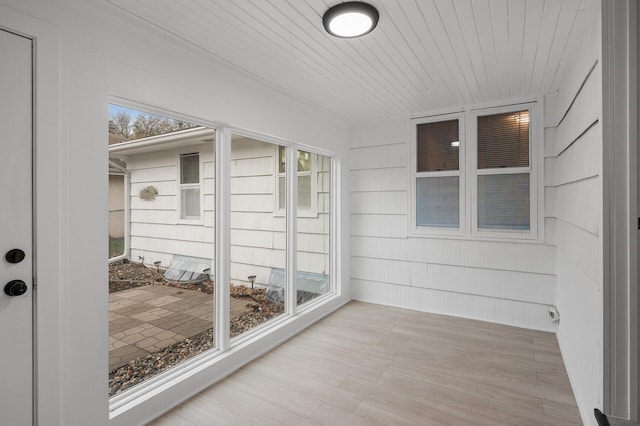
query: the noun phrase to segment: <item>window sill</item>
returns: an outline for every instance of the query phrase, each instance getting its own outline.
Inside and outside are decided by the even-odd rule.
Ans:
[[[189,220],[181,219],[176,222],[177,225],[183,225],[198,226],[202,226],[204,225],[204,221],[202,220]]]
[[[409,231],[407,237],[412,238],[445,239],[467,241],[498,242],[523,243],[526,244],[546,244],[543,235],[539,235],[515,231],[511,232],[489,232],[477,231],[471,234],[458,231],[446,232],[440,232],[428,230],[422,230],[414,229]]]

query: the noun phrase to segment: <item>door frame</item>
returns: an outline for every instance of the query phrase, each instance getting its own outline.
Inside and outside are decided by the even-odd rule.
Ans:
[[[66,369],[64,362],[66,349],[63,317],[64,307],[64,291],[62,287],[62,251],[60,203],[63,191],[60,187],[60,158],[64,150],[60,136],[60,111],[59,30],[50,24],[7,7],[0,4],[0,28],[33,40],[33,103],[32,161],[33,169],[33,240],[34,282],[33,329],[33,420],[36,425],[40,417],[54,424],[65,424],[64,402]]]
[[[640,379],[638,349],[640,323],[638,313],[638,237],[639,198],[638,189],[638,135],[640,131],[638,124],[638,58],[639,34],[638,27],[640,10],[634,0],[602,0],[601,16],[602,92],[603,162],[603,359],[603,408],[607,413],[637,421],[640,417],[638,400]]]

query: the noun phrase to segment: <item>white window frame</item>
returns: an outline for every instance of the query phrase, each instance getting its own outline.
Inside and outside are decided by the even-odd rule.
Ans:
[[[466,232],[466,198],[465,194],[466,182],[466,150],[465,115],[462,111],[456,113],[446,114],[420,118],[411,120],[411,132],[410,145],[411,153],[410,157],[411,161],[411,191],[410,198],[411,204],[410,209],[411,227],[410,234],[419,235],[436,235],[463,236]],[[457,228],[449,227],[417,226],[417,179],[424,177],[449,177],[452,176],[459,176],[459,225]],[[451,120],[458,120],[459,126],[459,165],[458,170],[427,172],[417,172],[417,125],[428,123],[433,123]]]
[[[305,176],[310,176],[311,183],[310,184],[310,209],[303,209],[298,207],[297,212],[298,217],[310,217],[308,218],[318,217],[317,204],[317,154],[312,151],[306,150],[300,147],[282,145],[285,149],[285,158],[287,158],[287,151],[294,148],[296,152],[294,157],[297,159],[297,151],[309,152],[310,156],[311,171],[298,171],[296,177]],[[274,202],[274,216],[285,216],[285,209],[280,208],[280,190],[279,179],[284,178],[286,174],[279,171],[280,159],[280,150],[278,145],[275,146],[275,163]],[[285,204],[286,207],[286,199]]]
[[[477,237],[484,237],[510,239],[537,239],[538,211],[538,175],[537,170],[539,163],[537,156],[538,144],[538,134],[537,130],[538,116],[535,103],[526,103],[499,107],[482,109],[470,111],[468,126],[469,142],[468,169],[471,171],[467,191],[471,198],[470,205],[471,209],[471,235]],[[521,111],[528,110],[529,116],[529,167],[517,167],[485,169],[477,169],[478,156],[477,152],[478,148],[477,129],[478,117]],[[509,174],[519,174],[529,173],[529,230],[505,229],[481,229],[478,225],[478,176],[483,176]]]
[[[203,165],[201,148],[187,148],[179,150],[177,158],[177,219],[176,224],[198,225],[204,225],[204,205],[203,182]],[[199,218],[182,218],[182,189],[199,188]],[[198,155],[199,182],[197,183],[184,184],[181,182],[182,178],[182,157],[187,155]]]
[[[291,212],[287,217],[287,291],[289,298],[285,314],[271,320],[233,339],[229,335],[230,298],[228,286],[215,286],[215,347],[185,361],[178,366],[162,372],[108,399],[109,421],[123,424],[141,424],[148,418],[150,410],[170,404],[184,396],[184,392],[203,388],[220,381],[234,369],[241,367],[251,360],[314,323],[344,304],[346,300],[342,286],[343,232],[340,204],[342,183],[340,155],[333,152],[298,144],[264,134],[167,112],[142,103],[137,103],[111,96],[114,103],[167,116],[180,117],[189,122],[199,123],[216,131],[214,154],[215,162],[215,281],[220,282],[230,282],[231,243],[231,155],[232,135],[239,135],[263,141],[288,146],[287,156],[293,157],[298,149],[331,158],[329,231],[330,239],[330,291],[298,307],[295,302],[295,276],[297,269],[297,180],[290,175],[286,178],[286,189],[292,193],[287,199],[287,209]],[[204,163],[203,159],[204,145],[181,149],[177,153],[176,201],[180,202],[180,154],[199,153],[201,200],[201,217],[204,221]],[[176,216],[181,217],[179,203]]]
[[[409,235],[418,237],[455,238],[478,240],[519,240],[523,242],[543,242],[543,208],[544,186],[542,169],[544,165],[543,152],[542,101],[538,99],[529,100],[518,103],[473,109],[469,108],[462,111],[410,119],[410,164],[409,227]],[[417,200],[416,191],[418,177],[455,176],[458,172],[417,172],[417,128],[418,124],[446,121],[458,118],[460,125],[460,166],[459,170],[460,182],[460,228],[417,226]],[[503,174],[513,174],[525,171],[530,174],[530,230],[486,229],[478,229],[477,184],[478,175]],[[477,169],[477,118],[481,116],[520,111],[529,110],[529,167],[501,169]]]

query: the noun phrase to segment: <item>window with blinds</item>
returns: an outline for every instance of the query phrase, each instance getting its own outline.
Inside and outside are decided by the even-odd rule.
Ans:
[[[502,168],[511,167],[529,167],[529,111],[522,111],[482,116],[478,117],[478,169]]]
[[[538,112],[535,101],[525,104],[470,110],[462,112],[413,119],[411,139],[411,233],[417,235],[440,235],[500,238],[519,238],[528,239],[539,238],[538,225],[540,218],[538,178],[542,165],[537,159],[539,151],[535,121]]]
[[[416,226],[421,226],[445,228],[458,228],[460,224],[460,127],[458,119],[421,123],[416,126],[416,206]]]
[[[449,120],[440,122],[418,124],[417,129],[417,172],[429,172],[451,170],[459,170],[459,120]]]
[[[530,117],[528,109],[511,112],[481,116],[477,117],[477,225],[479,230],[530,230],[530,136],[529,125]]]

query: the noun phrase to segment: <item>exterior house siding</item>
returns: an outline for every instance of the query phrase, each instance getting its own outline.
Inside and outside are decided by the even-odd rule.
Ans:
[[[144,259],[144,263],[150,265],[159,260],[164,268],[171,264],[173,254],[203,258],[214,259],[214,209],[213,202],[215,184],[213,170],[213,144],[194,146],[186,151],[200,152],[201,170],[205,171],[202,180],[202,198],[204,202],[204,214],[203,223],[198,225],[180,223],[179,217],[178,174],[178,156],[186,150],[176,149],[149,152],[132,156],[127,159],[127,168],[130,172],[131,188],[130,194],[131,218],[131,251],[130,260],[137,261]],[[141,190],[148,186],[153,186],[158,189],[158,196],[153,200],[142,200],[139,195]]]
[[[109,175],[109,199],[108,203],[109,211],[109,238],[124,238],[124,176],[120,175]]]
[[[164,268],[170,265],[174,254],[210,259],[214,268],[215,170],[213,146],[209,144],[186,149],[153,150],[127,158],[127,167],[131,175],[131,260],[151,265],[159,260]],[[284,213],[277,212],[276,186],[277,146],[248,138],[234,138],[232,143],[231,170],[231,279],[234,284],[247,284],[249,275],[256,275],[256,284],[268,285],[273,268],[285,268],[286,225]],[[323,275],[329,273],[329,211],[330,157],[318,156],[316,182],[317,211],[313,216],[298,218],[298,271]],[[202,167],[202,194],[204,218],[202,224],[186,224],[179,221],[178,179],[178,159],[180,154],[190,150],[200,152]],[[147,186],[158,188],[158,195],[152,202],[141,199],[138,193]]]

